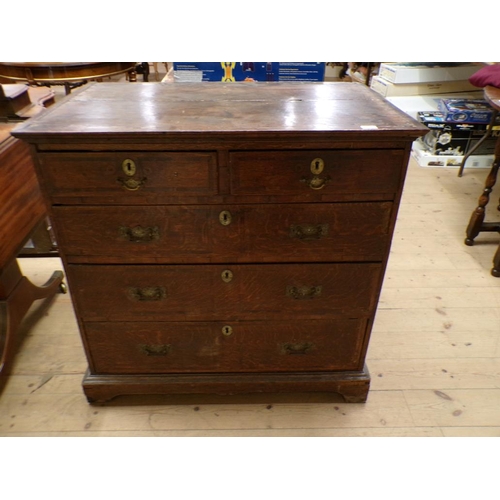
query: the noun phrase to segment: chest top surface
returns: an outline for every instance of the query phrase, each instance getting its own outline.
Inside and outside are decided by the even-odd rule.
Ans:
[[[130,135],[147,134],[150,138],[190,134],[216,134],[224,136],[233,136],[243,133],[272,133],[288,136],[315,133],[361,133],[365,135],[413,139],[428,131],[423,126],[390,104],[372,90],[361,84],[343,83],[226,83],[204,82],[183,84],[133,83],[97,83],[89,85],[71,95],[36,118],[16,128],[14,135],[30,142],[37,142],[63,135],[67,139],[106,134],[115,138],[124,138]]]

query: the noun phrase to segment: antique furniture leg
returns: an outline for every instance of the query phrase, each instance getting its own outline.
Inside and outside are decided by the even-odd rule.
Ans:
[[[500,232],[500,222],[484,222],[486,207],[489,201],[489,196],[496,182],[498,171],[500,164],[500,138],[497,142],[494,161],[486,181],[484,190],[479,199],[479,205],[472,214],[466,232],[465,244],[471,247],[474,243],[474,238],[481,232]]]
[[[23,276],[16,259],[10,265],[6,267],[0,277],[0,375],[6,375],[8,370],[3,371],[8,365],[14,353],[15,343],[15,334],[24,316],[35,300],[47,298],[55,294],[58,290],[65,293],[66,289],[62,282],[63,278],[63,271],[55,271],[47,282],[41,287],[35,285],[27,278]]]
[[[466,231],[467,237],[465,241],[466,245],[472,246],[474,242],[474,238],[481,232],[496,232],[500,233],[500,221],[496,222],[484,222],[486,206],[489,200],[489,197],[495,184],[500,166],[500,135],[496,141],[493,164],[485,183],[485,189],[479,199],[479,205],[473,213]],[[500,110],[500,88],[488,86],[484,89],[485,98],[494,109],[494,114],[489,126],[489,131],[492,129],[497,115]],[[493,259],[493,267],[490,273],[496,277],[500,277],[500,245]],[[500,205],[496,208],[500,211]]]

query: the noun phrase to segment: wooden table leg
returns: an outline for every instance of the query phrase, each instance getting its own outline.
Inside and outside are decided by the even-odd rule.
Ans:
[[[0,276],[0,375],[7,375],[9,365],[14,353],[16,344],[15,334],[24,316],[35,300],[47,298],[53,296],[57,291],[66,292],[66,288],[63,283],[64,276],[62,271],[55,271],[49,280],[41,287],[35,285],[21,273],[17,260],[14,260],[4,271]]]

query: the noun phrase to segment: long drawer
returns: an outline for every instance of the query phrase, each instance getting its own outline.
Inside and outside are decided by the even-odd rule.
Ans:
[[[138,323],[134,322],[104,323],[89,323],[85,325],[86,338],[95,372],[103,374],[210,372],[255,372],[353,370],[359,368],[362,345],[366,324],[365,320],[338,320],[334,321],[312,321],[302,322],[266,321],[226,323]]]
[[[374,203],[361,203],[254,205],[230,205],[126,207],[66,206],[53,208],[54,223],[58,228],[58,238],[68,257],[85,257],[89,260],[129,263],[139,262],[183,263],[236,261],[240,262],[363,261],[383,260],[388,244],[388,232],[392,203],[388,202]]]
[[[340,317],[365,317],[371,314],[374,306],[382,264],[346,264],[184,265],[177,266],[139,265],[119,266],[93,265],[70,265],[67,269],[70,286],[80,314],[85,321],[197,321],[261,319],[320,319]]]

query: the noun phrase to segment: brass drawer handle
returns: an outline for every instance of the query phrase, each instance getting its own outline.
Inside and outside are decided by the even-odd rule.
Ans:
[[[328,235],[329,225],[327,224],[318,224],[314,225],[290,225],[290,237],[299,239],[304,241],[315,240],[319,239],[324,236]]]
[[[159,301],[164,299],[167,297],[166,288],[159,286],[152,286],[150,287],[132,287],[128,289],[128,294],[129,298],[135,301]]]
[[[326,185],[331,180],[330,176],[326,176],[325,178],[321,178],[317,176],[312,176],[314,177],[307,179],[309,178],[303,177],[300,181],[304,183],[313,190],[318,190],[323,189]]]
[[[118,180],[122,185],[125,188],[130,191],[135,191],[139,189],[140,187],[144,185],[147,180],[148,179],[144,177],[144,178],[138,180],[130,178],[129,179],[119,178],[118,179]]]
[[[311,299],[320,296],[322,291],[322,286],[315,286],[309,287],[305,286],[299,287],[291,286],[287,286],[286,291],[286,295],[291,298],[300,300],[303,299]]]
[[[129,227],[123,226],[119,227],[119,231],[122,237],[132,242],[148,242],[160,239],[159,238],[159,230],[158,226],[145,227],[138,225],[139,226]]]
[[[166,356],[170,352],[171,348],[171,344],[155,344],[149,345],[145,344],[141,344],[137,347],[139,347],[140,352],[148,356]]]
[[[301,355],[305,354],[314,348],[314,344],[310,342],[305,342],[303,343],[285,343],[280,345],[280,350],[281,354],[290,355],[297,355],[297,354]]]

